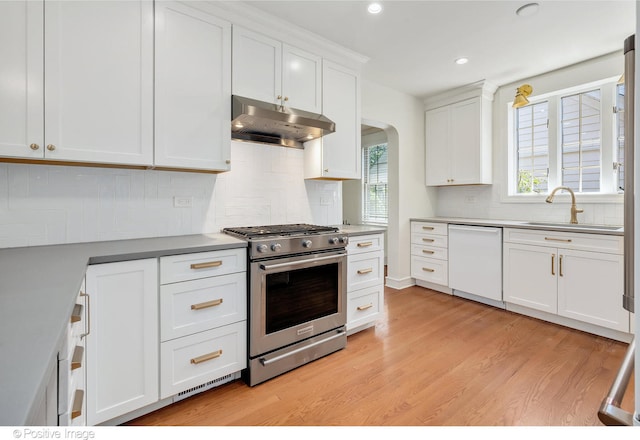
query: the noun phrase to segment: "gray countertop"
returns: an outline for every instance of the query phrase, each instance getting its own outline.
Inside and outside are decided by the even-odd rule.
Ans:
[[[382,233],[386,232],[387,228],[385,226],[363,225],[336,225],[333,227],[338,227],[341,233],[345,233],[351,236],[365,235],[369,234]]]
[[[623,236],[625,231],[622,226],[610,225],[595,225],[581,224],[573,225],[565,223],[541,222],[510,220],[479,219],[446,217],[427,217],[425,218],[411,218],[410,221],[420,221],[446,223],[454,224],[501,227],[566,232],[586,233]]]
[[[247,247],[246,242],[224,234],[194,235],[72,244],[0,249],[0,425],[18,426],[26,424],[34,414],[49,376],[55,366],[55,359],[88,264],[96,264],[223,249]]]

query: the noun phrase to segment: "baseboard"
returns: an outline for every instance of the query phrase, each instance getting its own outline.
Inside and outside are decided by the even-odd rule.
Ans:
[[[387,276],[385,279],[385,286],[394,289],[399,290],[410,287],[416,284],[412,277],[408,277],[399,279]]]

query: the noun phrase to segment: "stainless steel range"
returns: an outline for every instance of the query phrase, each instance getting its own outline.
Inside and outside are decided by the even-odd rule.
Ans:
[[[248,241],[248,272],[249,356],[245,379],[250,387],[345,347],[346,343],[346,284],[347,280],[346,255],[347,235],[340,233],[338,228],[303,224],[290,224],[253,227],[223,228],[223,232]]]

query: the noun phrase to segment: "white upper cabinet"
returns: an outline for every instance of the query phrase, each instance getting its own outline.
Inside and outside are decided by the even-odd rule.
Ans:
[[[155,116],[155,165],[161,167],[171,167],[225,171],[230,169],[230,115],[231,93],[231,24],[208,14],[176,2],[156,2],[155,49],[156,53]]]
[[[470,98],[466,94],[465,98],[445,104],[440,100],[436,106],[428,104],[428,109],[425,113],[426,174],[426,186],[432,186],[488,184],[492,183],[491,166],[492,154],[491,143],[491,110],[493,90],[488,91],[483,89]]]
[[[321,57],[283,43],[279,41],[237,26],[233,26],[233,65],[232,84],[233,94],[302,110],[319,113],[322,109],[321,94],[322,80],[321,75],[322,61]]]
[[[335,132],[305,144],[305,179],[361,179],[361,138],[360,124],[361,120],[360,79],[359,73],[324,59],[323,64],[323,85],[322,89],[323,103],[323,114],[335,123]]]
[[[0,65],[0,136],[0,156],[43,158],[44,136],[43,109],[43,1],[0,1]]]
[[[44,8],[45,31],[44,45],[45,83],[45,158],[57,160],[143,165],[153,165],[153,1],[93,1],[89,2],[47,1]]]

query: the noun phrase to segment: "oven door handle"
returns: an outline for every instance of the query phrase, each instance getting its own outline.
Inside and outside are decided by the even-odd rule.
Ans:
[[[347,256],[347,253],[341,253],[337,254],[333,254],[329,256],[320,257],[302,260],[283,263],[279,263],[268,265],[260,264],[260,270],[269,270],[283,268],[293,266],[307,265],[311,263],[320,262],[334,259]]]

